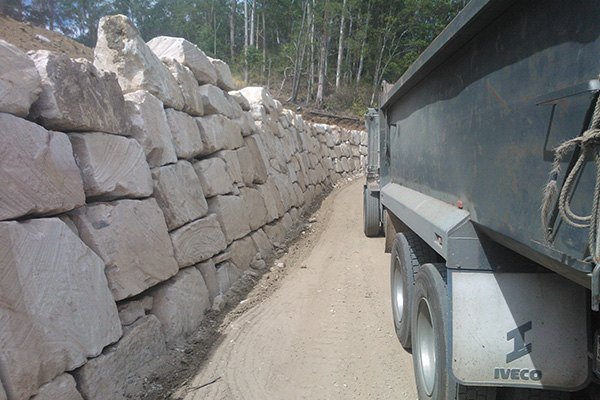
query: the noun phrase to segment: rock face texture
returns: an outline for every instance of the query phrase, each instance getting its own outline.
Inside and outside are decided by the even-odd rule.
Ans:
[[[161,323],[161,327],[167,341],[170,341],[182,335],[186,335],[195,331],[202,320],[205,312],[210,306],[209,299],[209,291],[200,272],[195,268],[186,268],[178,273],[176,276],[158,286],[152,293],[154,300],[154,305],[152,309],[152,314],[156,316]]]
[[[200,83],[217,84],[217,74],[213,65],[203,51],[190,42],[184,39],[164,36],[154,38],[147,43],[150,48],[160,59],[172,59],[189,68]]]
[[[23,54],[0,41],[0,400],[31,399],[122,399],[139,397],[140,383],[160,364],[167,340],[170,346],[198,329],[206,310],[222,311],[239,282],[264,269],[274,246],[281,246],[287,235],[301,219],[301,212],[337,181],[358,171],[365,161],[366,139],[364,133],[308,123],[273,99],[265,88],[246,88],[234,92],[231,73],[225,62],[209,59],[195,45],[182,39],[162,37],[145,44],[134,25],[125,16],[112,16],[101,19],[94,64],[43,51]]]
[[[43,50],[39,50],[32,54],[33,59],[41,77],[43,90],[39,98],[33,105],[31,111],[31,118],[49,129],[68,131],[98,131],[117,134],[127,135],[130,130],[129,122],[124,112],[124,99],[115,75],[98,70],[89,61],[81,59],[73,60],[64,55]]]
[[[10,113],[17,116],[22,117],[27,116],[32,103],[37,100],[42,90],[41,85],[41,79],[33,61],[24,53],[16,47],[0,39],[0,112]]]
[[[122,15],[102,17],[99,23],[97,44],[94,53],[95,58],[94,65],[100,69],[111,71],[117,75],[119,83],[124,93],[140,90],[145,90],[154,95],[166,105],[179,110],[183,109],[183,95],[176,80],[171,74],[168,69],[144,42],[138,30],[128,18]]]
[[[121,300],[139,294],[144,290],[174,275],[178,270],[163,214],[154,198],[145,200],[121,200],[110,203],[99,203],[80,208],[72,212],[71,216],[84,242],[101,257],[106,264],[106,276],[115,300]],[[116,241],[115,238],[124,238]]]
[[[99,355],[104,347],[118,340],[121,332],[116,306],[108,289],[102,260],[95,254],[57,217],[19,222],[0,222],[0,322],[0,364],[10,368],[2,368],[0,378],[10,399],[28,398],[37,392],[38,388],[66,371],[76,368],[86,362],[86,358]]]
[[[81,392],[88,400],[100,400],[111,399],[115,400],[126,399],[135,394],[128,391],[130,381],[141,378],[148,372],[147,367],[157,360],[166,350],[164,338],[159,320],[152,314],[139,320],[132,325],[124,329],[123,337],[116,346],[109,347],[103,354],[96,358],[89,360],[87,364],[75,371],[75,377]]]
[[[126,111],[131,121],[131,132],[133,137],[141,144],[144,149],[148,163],[150,167],[156,167],[175,162],[177,158],[173,144],[172,136],[163,106],[163,103],[154,96],[148,92],[142,90],[124,94]]]
[[[108,200],[125,197],[134,198],[141,198],[150,196],[153,192],[152,179],[147,161],[142,147],[136,140],[97,132],[81,134],[73,134],[69,137],[73,146],[74,155],[82,175],[86,197],[101,200]]]
[[[38,125],[9,114],[0,113],[0,183],[0,220],[4,220],[29,215],[45,215],[67,211],[85,204],[82,179],[74,159],[71,145],[66,134],[47,131]]]
[[[65,400],[83,400],[83,398],[76,388],[76,383],[71,374],[63,374],[51,382],[41,387],[37,395],[32,398],[32,400],[54,400],[58,399]]]

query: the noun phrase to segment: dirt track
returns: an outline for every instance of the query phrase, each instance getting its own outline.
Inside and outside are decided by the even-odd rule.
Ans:
[[[389,301],[389,254],[383,253],[383,238],[368,239],[362,233],[362,179],[330,194],[319,211],[314,233],[296,243],[284,259],[286,272],[276,290],[251,304],[223,329],[220,339],[211,350],[198,373],[178,394],[187,400],[216,399],[416,399],[411,356],[401,348],[394,334]],[[214,383],[197,388],[216,379]]]

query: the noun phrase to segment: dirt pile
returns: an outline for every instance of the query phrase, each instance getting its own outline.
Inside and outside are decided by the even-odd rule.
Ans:
[[[25,52],[32,50],[46,50],[63,53],[72,58],[85,58],[89,60],[93,60],[93,50],[78,42],[65,36],[58,32],[52,31],[27,23],[16,21],[4,15],[0,15],[0,39],[12,44]]]

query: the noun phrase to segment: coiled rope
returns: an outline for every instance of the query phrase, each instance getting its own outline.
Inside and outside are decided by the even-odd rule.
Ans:
[[[556,148],[553,166],[550,175],[551,177],[544,191],[544,200],[542,210],[542,222],[546,230],[546,239],[550,242],[552,238],[552,232],[550,224],[550,212],[556,202],[556,198],[558,194],[558,210],[563,221],[571,227],[583,229],[589,228],[589,249],[591,258],[595,264],[600,264],[600,240],[599,236],[600,224],[600,116],[600,97],[596,102],[590,129],[586,130],[581,136],[570,140],[563,143]],[[591,156],[593,156],[596,168],[596,180],[591,214],[587,216],[579,216],[572,211],[570,204],[574,188],[574,184],[586,161]],[[557,181],[561,171],[561,163],[567,153],[576,146],[580,146],[581,150],[579,157],[567,177],[559,192]]]

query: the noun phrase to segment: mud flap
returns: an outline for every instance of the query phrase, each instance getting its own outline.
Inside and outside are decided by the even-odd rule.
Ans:
[[[460,271],[451,271],[448,282],[449,294],[452,300],[450,350],[451,369],[458,382],[468,385],[506,386],[569,390],[577,390],[588,384],[590,377],[588,350],[588,330],[586,293],[585,289],[556,274],[503,273]]]

